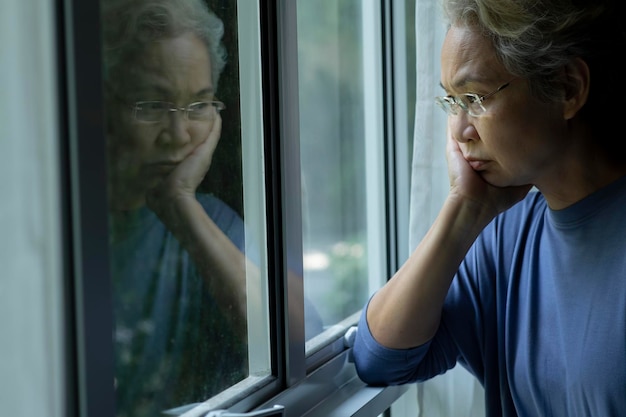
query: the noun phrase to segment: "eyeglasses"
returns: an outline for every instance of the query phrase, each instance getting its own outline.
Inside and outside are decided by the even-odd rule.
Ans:
[[[468,113],[470,116],[477,117],[486,112],[486,109],[483,104],[484,101],[509,86],[512,81],[509,81],[499,87],[494,91],[485,95],[479,95],[472,93],[467,93],[454,96],[441,96],[435,97],[435,102],[449,115],[457,115],[461,109]]]
[[[200,101],[192,103],[184,107],[179,107],[174,103],[162,101],[139,101],[130,106],[133,110],[133,114],[136,121],[153,123],[163,121],[170,113],[179,111],[183,112],[184,116],[186,120],[201,121],[212,121],[219,112],[225,109],[225,104],[220,101],[213,100],[211,101]]]

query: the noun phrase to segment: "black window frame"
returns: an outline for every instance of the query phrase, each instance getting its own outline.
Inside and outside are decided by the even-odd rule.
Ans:
[[[350,361],[350,349],[340,334],[333,343],[310,358],[305,357],[304,340],[289,342],[289,335],[304,327],[303,319],[295,320],[287,314],[289,300],[304,298],[300,290],[288,286],[286,278],[287,259],[302,259],[302,214],[300,199],[287,197],[300,194],[298,103],[296,2],[289,0],[259,0],[260,17],[265,150],[266,186],[268,245],[270,303],[271,339],[282,341],[272,348],[272,376],[259,389],[226,399],[217,407],[242,412],[278,404],[286,406],[286,415],[338,415],[378,416],[406,391],[406,387],[369,387],[360,381]],[[72,340],[67,347],[67,363],[71,365],[67,380],[68,416],[110,417],[115,414],[114,372],[112,331],[113,327],[112,299],[109,270],[104,121],[101,62],[100,14],[98,1],[57,0],[60,102],[64,199],[64,262],[67,286],[67,336]],[[391,0],[381,0],[385,61],[384,72],[386,157],[386,216],[388,235],[387,269],[390,275],[398,266],[397,219],[393,133],[394,129],[391,42]],[[346,393],[351,393],[351,400],[345,400]]]

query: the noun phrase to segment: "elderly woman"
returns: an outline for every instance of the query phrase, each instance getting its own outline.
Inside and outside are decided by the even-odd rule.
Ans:
[[[448,370],[458,362],[472,372],[485,388],[488,416],[626,416],[626,300],[626,156],[618,121],[624,111],[616,100],[624,71],[614,63],[616,54],[626,49],[626,35],[623,28],[624,2],[608,0],[443,0],[449,26],[441,51],[441,85],[446,93],[435,100],[448,115],[447,153],[450,182],[450,193],[433,225],[404,266],[371,298],[362,315],[353,353],[359,375],[371,384],[398,384],[425,380]]]
[[[225,64],[225,54],[221,39],[224,25],[200,0],[103,0],[104,60],[111,240],[111,267],[114,296],[117,416],[156,416],[166,409],[204,400],[247,376],[246,309],[246,285],[243,224],[236,212],[214,196],[197,192],[198,186],[207,173],[221,133],[220,111],[225,107],[215,96],[220,74]]]

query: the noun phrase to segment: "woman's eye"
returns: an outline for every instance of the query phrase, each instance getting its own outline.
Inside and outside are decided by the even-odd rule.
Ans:
[[[141,107],[146,110],[153,110],[155,111],[167,109],[170,107],[167,103],[163,102],[153,101],[155,102],[144,102]]]
[[[463,96],[466,100],[468,104],[473,104],[481,101],[478,95],[474,94],[467,94]]]
[[[207,109],[210,105],[210,103],[208,102],[196,102],[189,106],[191,111],[203,111]]]

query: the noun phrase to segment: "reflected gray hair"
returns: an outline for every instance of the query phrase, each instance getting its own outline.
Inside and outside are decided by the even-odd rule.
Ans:
[[[172,38],[187,33],[192,33],[204,42],[207,47],[210,60],[213,87],[217,89],[219,78],[226,64],[226,51],[222,41],[224,30],[223,22],[210,10],[203,0],[101,0],[101,9],[103,33],[104,77],[106,82],[116,81],[125,68],[149,44],[163,39]]]

